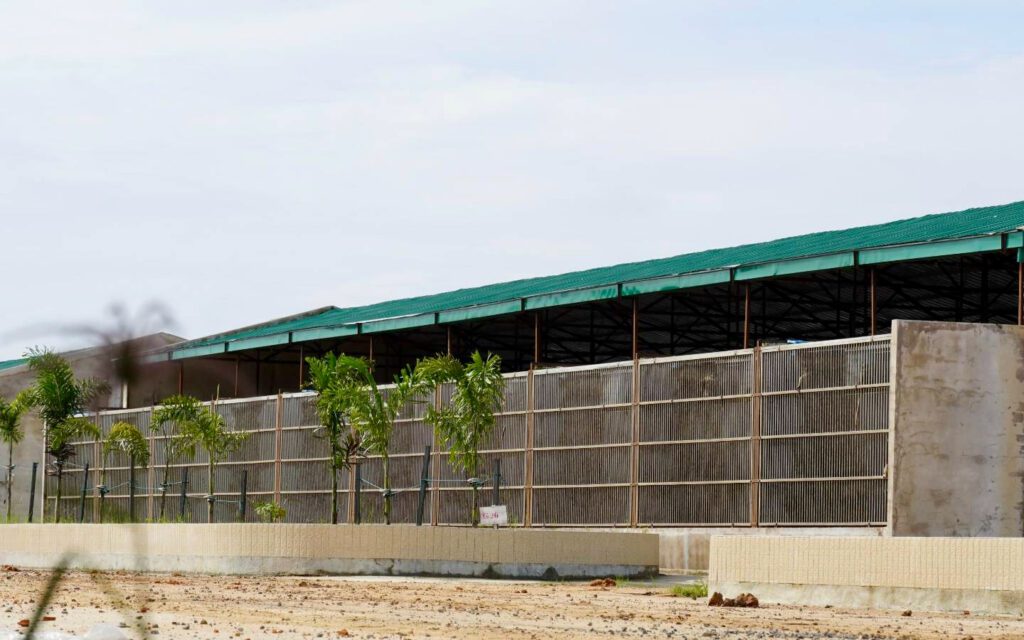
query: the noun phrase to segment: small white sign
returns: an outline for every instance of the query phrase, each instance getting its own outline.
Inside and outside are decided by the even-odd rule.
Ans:
[[[508,523],[508,518],[507,507],[504,505],[496,505],[498,506],[480,507],[480,522],[481,526],[506,526]]]

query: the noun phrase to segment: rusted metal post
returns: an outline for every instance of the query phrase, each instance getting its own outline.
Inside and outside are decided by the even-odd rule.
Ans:
[[[640,383],[640,370],[638,360],[634,351],[634,357],[632,363],[631,423],[630,477],[630,494],[629,503],[630,507],[629,520],[629,526],[634,527],[638,526],[639,516],[639,407]]]
[[[446,327],[446,352],[448,356],[452,355],[452,349],[453,339],[452,332],[452,328],[450,325]]]
[[[535,370],[532,364],[528,372],[527,407],[527,425],[525,459],[524,502],[524,527],[532,526],[533,519],[532,515],[534,468],[534,450],[535,404]]]
[[[178,378],[177,391],[178,395],[184,395],[184,363],[183,361],[179,363]]]
[[[1020,255],[1018,255],[1018,289],[1017,312],[1017,325],[1024,325],[1024,262],[1020,262]]]
[[[876,271],[873,266],[870,270],[870,335],[872,336],[876,335],[877,327],[877,302],[876,279]]]
[[[440,502],[441,498],[440,490],[441,468],[443,463],[441,449],[441,442],[438,434],[435,430],[432,435],[432,439],[433,445],[432,450],[435,457],[431,468],[432,481],[430,489],[431,505],[431,525],[436,526],[439,521]],[[434,401],[435,409],[441,410],[441,389],[439,385],[435,390]]]
[[[743,333],[743,348],[745,349],[749,348],[750,328],[750,285],[746,283],[745,287],[744,310]]]
[[[275,440],[274,449],[275,453],[274,468],[274,499],[275,503],[280,504],[281,498],[282,476],[283,426],[282,425],[283,397],[281,393],[277,393],[275,416]]]
[[[639,302],[638,297],[634,297],[632,301],[632,321],[631,325],[632,329],[632,336],[631,357],[635,360],[638,356],[639,348],[639,329],[638,325],[639,321]]]
[[[424,517],[425,505],[428,487],[430,483],[431,449],[431,445],[426,445],[424,451],[418,495],[416,518],[416,526],[422,526]]]
[[[86,495],[88,490],[89,478],[89,472],[90,466],[88,462],[84,466],[83,481],[80,500],[78,519],[79,524],[84,522],[85,507]]]
[[[240,361],[240,357],[236,355],[235,359],[234,374],[234,380],[233,397],[239,397],[239,379]]]
[[[28,509],[28,517],[27,519],[28,523],[32,523],[34,514],[34,509],[36,489],[36,479],[37,479],[39,463],[34,461],[32,464],[32,474],[30,482],[30,497]]]
[[[304,383],[304,346],[300,344],[299,358],[298,367],[298,384],[297,388],[300,392],[302,390]]]
[[[762,349],[759,345],[754,348],[752,356],[752,371],[753,377],[751,391],[752,391],[750,461],[750,494],[749,498],[750,508],[750,527],[759,527],[760,482],[761,418],[762,380]]]

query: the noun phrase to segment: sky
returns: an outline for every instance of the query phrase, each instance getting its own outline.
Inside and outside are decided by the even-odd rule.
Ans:
[[[28,345],[83,346],[88,339],[78,326],[108,326],[112,304],[124,308],[139,327],[197,337],[327,305],[347,306],[984,205],[1024,199],[1024,2],[793,2],[530,0],[503,2],[124,1],[0,2],[0,359],[19,357]],[[173,321],[154,318],[143,310],[155,302],[167,309]]]

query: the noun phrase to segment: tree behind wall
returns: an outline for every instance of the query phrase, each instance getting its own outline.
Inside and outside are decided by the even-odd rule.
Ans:
[[[216,466],[239,448],[249,434],[227,430],[225,419],[211,407],[203,406],[197,399],[186,396],[176,396],[164,402],[158,411],[166,412],[158,417],[160,422],[172,421],[178,426],[178,432],[172,438],[167,450],[177,457],[185,456],[192,457],[198,448],[206,452],[208,472],[207,522],[214,522]],[[169,466],[165,463],[165,484]],[[154,412],[154,422],[158,419],[157,412]]]
[[[368,452],[380,456],[382,465],[382,488],[385,524],[391,524],[392,498],[389,449],[395,421],[403,408],[418,395],[429,391],[430,387],[414,375],[414,369],[407,367],[394,377],[394,387],[385,391],[378,386],[373,375],[373,363],[366,358],[340,355],[333,361],[335,382],[326,386],[326,392],[329,397],[325,405],[333,411],[340,411],[346,418],[359,437],[361,446]]]
[[[54,509],[54,521],[59,523],[62,494],[62,478],[65,466],[74,453],[73,442],[88,437],[99,438],[99,428],[81,415],[88,409],[88,404],[109,390],[105,383],[92,379],[77,379],[69,363],[61,356],[47,349],[32,349],[27,354],[29,367],[37,375],[34,383],[23,395],[26,406],[37,408],[46,430],[45,445],[47,454],[53,458],[57,485]]]
[[[111,453],[119,452],[125,455],[133,469],[148,462],[150,453],[147,440],[137,426],[123,421],[119,421],[113,424],[107,437],[103,444],[104,461],[103,470],[103,481],[105,485],[106,465],[106,459]],[[133,473],[129,478],[129,483],[134,483],[135,479]],[[134,520],[134,513],[129,513],[129,519]],[[101,509],[100,520],[103,521],[103,514]]]
[[[357,358],[329,353],[321,358],[307,357],[309,369],[309,384],[318,394],[316,400],[317,416],[322,427],[313,433],[326,439],[330,448],[329,467],[331,471],[331,524],[338,524],[338,473],[344,469],[348,469],[362,450],[362,440],[359,433],[350,427],[348,416],[352,410],[354,399],[358,390],[365,382],[361,374],[362,364]]]
[[[501,358],[490,354],[485,358],[475,351],[467,364],[463,364],[450,355],[425,359],[417,364],[417,375],[434,385],[449,383],[453,385],[452,397],[447,406],[441,408],[429,407],[424,420],[432,426],[449,450],[449,459],[453,467],[466,473],[471,482],[472,493],[471,522],[475,527],[479,523],[480,447],[490,436],[496,424],[495,412],[500,411],[504,400],[505,381],[501,374]]]
[[[27,409],[24,396],[20,396],[10,403],[0,396],[0,441],[8,445],[7,484],[6,491],[7,495],[6,520],[11,521],[14,462],[13,458],[14,446],[24,438],[24,432],[20,424],[21,417]]]
[[[153,412],[150,429],[159,434],[163,443],[164,459],[161,487],[161,495],[158,519],[162,521],[165,517],[167,493],[170,480],[169,476],[171,465],[180,457],[181,453],[175,434],[180,432],[181,424],[196,417],[201,409],[201,402],[194,397],[182,395],[175,395],[164,399]]]

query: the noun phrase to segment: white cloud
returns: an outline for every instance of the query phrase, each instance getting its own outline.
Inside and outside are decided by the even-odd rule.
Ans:
[[[354,304],[944,210],[1020,199],[1024,50],[981,45],[1001,41],[995,29],[979,30],[975,39],[925,50],[918,23],[884,26],[891,65],[878,52],[881,26],[837,20],[818,38],[794,31],[782,15],[761,26],[697,5],[649,3],[625,11],[615,3],[380,3],[312,4],[301,8],[253,3],[233,5],[66,3],[44,13],[36,4],[6,5],[0,16],[0,217],[11,242],[5,242],[3,267],[32,265],[7,282],[19,311],[0,315],[0,358],[21,352],[23,337],[4,339],[12,329],[66,315],[95,317],[110,300],[165,300],[192,336],[326,304]],[[904,51],[894,44],[902,34],[912,41]],[[39,260],[50,245],[56,257]]]

